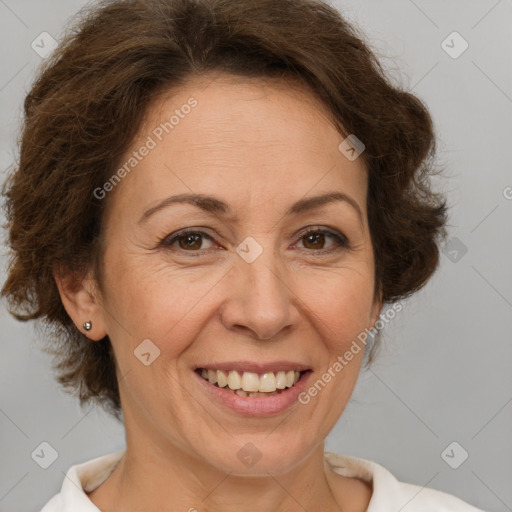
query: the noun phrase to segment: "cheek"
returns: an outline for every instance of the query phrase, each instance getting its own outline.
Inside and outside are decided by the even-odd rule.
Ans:
[[[357,272],[352,269],[344,269],[333,272],[328,272],[307,278],[303,277],[298,281],[300,285],[297,289],[297,294],[303,303],[305,311],[310,311],[311,321],[315,323],[317,329],[323,333],[323,337],[328,343],[331,349],[341,351],[355,339],[363,330],[369,326],[373,302],[373,281],[370,273]]]
[[[139,342],[146,338],[150,339],[165,352],[180,353],[201,328],[202,324],[207,320],[212,291],[221,276],[217,273],[179,268],[172,269],[169,265],[155,265],[141,258],[136,257],[131,261],[123,261],[111,262],[109,281],[108,307],[115,319],[113,327],[117,332],[122,327],[120,335],[125,337],[128,332],[134,343]]]

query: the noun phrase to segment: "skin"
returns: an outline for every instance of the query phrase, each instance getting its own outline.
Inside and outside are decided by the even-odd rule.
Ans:
[[[285,512],[300,510],[364,511],[371,497],[371,485],[357,479],[339,476],[327,468],[323,460],[324,440],[341,415],[351,395],[361,367],[363,350],[306,406],[297,402],[283,413],[264,418],[247,417],[221,408],[205,396],[192,371],[201,363],[234,360],[264,361],[291,360],[309,365],[314,370],[310,382],[315,382],[350,346],[360,332],[374,325],[383,304],[374,294],[374,260],[366,209],[367,174],[362,158],[350,162],[337,148],[344,138],[333,126],[323,105],[306,90],[289,82],[267,81],[218,75],[193,78],[187,85],[153,103],[127,157],[141,146],[154,129],[192,96],[199,104],[106,196],[105,239],[102,285],[89,276],[78,284],[65,274],[56,276],[63,303],[79,329],[85,320],[92,320],[91,341],[108,335],[114,348],[126,431],[127,453],[108,480],[88,496],[103,511],[223,511],[260,510]],[[144,212],[169,196],[191,192],[215,196],[232,207],[232,217],[220,217],[188,204],[173,204],[138,222]],[[348,202],[335,201],[304,213],[285,216],[285,211],[298,200],[335,191],[342,192],[358,203],[362,216]],[[248,235],[254,238],[264,251],[253,263],[247,263],[234,250]],[[151,339],[161,354],[147,367],[132,353],[144,339]],[[163,247],[161,240],[188,226],[210,235],[187,243],[187,237]],[[263,454],[253,467],[243,466],[236,453],[249,441]],[[344,247],[327,234],[316,239],[301,234],[309,226],[344,234],[350,246]]]

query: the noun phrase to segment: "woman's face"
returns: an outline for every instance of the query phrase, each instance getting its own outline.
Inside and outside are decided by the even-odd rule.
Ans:
[[[343,138],[328,121],[322,106],[311,96],[289,85],[222,77],[197,79],[152,107],[138,137],[120,165],[130,170],[104,200],[109,201],[106,222],[102,297],[104,327],[114,347],[128,442],[146,451],[173,452],[233,474],[279,474],[299,463],[329,434],[348,402],[360,370],[363,349],[339,371],[333,371],[334,363],[347,352],[358,335],[376,321],[382,303],[374,300],[374,262],[366,211],[367,174],[361,158],[351,161],[337,149]],[[293,387],[262,397],[245,397],[207,382],[196,369],[210,369],[213,382],[219,370],[238,372],[245,387],[291,385],[285,372],[307,370]],[[307,404],[297,393],[306,391],[330,369],[333,376]],[[183,195],[202,195],[202,202],[178,202],[171,199]],[[240,385],[234,372],[229,381],[233,388]],[[337,193],[329,201],[320,198]]]

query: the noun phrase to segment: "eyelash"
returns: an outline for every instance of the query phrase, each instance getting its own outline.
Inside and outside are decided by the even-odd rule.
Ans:
[[[350,245],[348,240],[343,234],[320,228],[312,228],[300,233],[299,237],[299,241],[308,235],[325,234],[333,238],[336,242],[337,246],[327,249],[312,250],[302,249],[313,255],[327,255],[331,253],[345,249],[350,249]],[[212,237],[206,233],[192,228],[186,228],[166,237],[160,242],[159,246],[166,248],[171,248],[172,245],[180,239],[192,234],[195,235],[200,235],[210,240],[214,241]],[[186,253],[190,256],[195,257],[200,257],[205,250],[191,250],[189,251],[178,248],[181,252]]]

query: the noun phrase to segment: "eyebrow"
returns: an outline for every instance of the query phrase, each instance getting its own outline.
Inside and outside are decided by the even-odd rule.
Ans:
[[[142,223],[155,213],[164,209],[174,204],[184,203],[193,205],[208,213],[224,217],[232,216],[233,213],[227,203],[215,197],[202,194],[189,193],[168,197],[145,211],[137,223]],[[333,202],[340,201],[349,204],[357,213],[362,224],[363,222],[363,217],[361,209],[357,202],[351,197],[341,192],[333,192],[311,197],[301,199],[289,207],[285,214],[285,216],[302,214]]]

